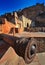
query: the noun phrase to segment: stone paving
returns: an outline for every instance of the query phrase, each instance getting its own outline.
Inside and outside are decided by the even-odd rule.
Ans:
[[[41,53],[37,53],[34,59],[30,64],[26,64],[22,57],[19,57],[14,51],[12,47],[11,46],[8,50],[3,56],[0,60],[0,65],[45,65],[45,52]]]

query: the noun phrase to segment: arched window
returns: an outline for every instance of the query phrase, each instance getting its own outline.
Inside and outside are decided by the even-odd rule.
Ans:
[[[27,27],[29,27],[29,23],[27,23]]]

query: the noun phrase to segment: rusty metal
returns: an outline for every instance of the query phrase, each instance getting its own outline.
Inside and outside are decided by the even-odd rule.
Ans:
[[[7,44],[8,44],[13,47],[16,52],[19,56],[23,57],[26,63],[30,63],[33,59],[35,57],[37,45],[36,47],[36,40],[32,38],[31,40],[31,38],[27,38],[21,37],[22,38],[18,37],[15,37],[4,34],[2,34],[1,36],[0,34],[1,39]],[[35,51],[30,51],[32,50],[32,46],[35,46]],[[33,39],[33,43],[32,41]],[[33,54],[33,52],[34,52],[34,53]]]

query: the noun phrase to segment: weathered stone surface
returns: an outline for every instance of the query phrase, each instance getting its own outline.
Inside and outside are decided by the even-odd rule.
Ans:
[[[15,52],[12,47],[10,47],[0,60],[0,65],[45,65],[45,53],[40,53],[36,54],[35,58],[34,59],[30,64],[26,64],[22,57],[19,57]]]
[[[41,52],[45,52],[45,38],[37,38],[38,43],[37,44],[37,52],[40,53]]]

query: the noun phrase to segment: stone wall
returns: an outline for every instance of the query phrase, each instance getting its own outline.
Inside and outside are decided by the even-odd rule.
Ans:
[[[37,38],[37,51],[38,53],[43,52],[45,52],[45,38]]]

